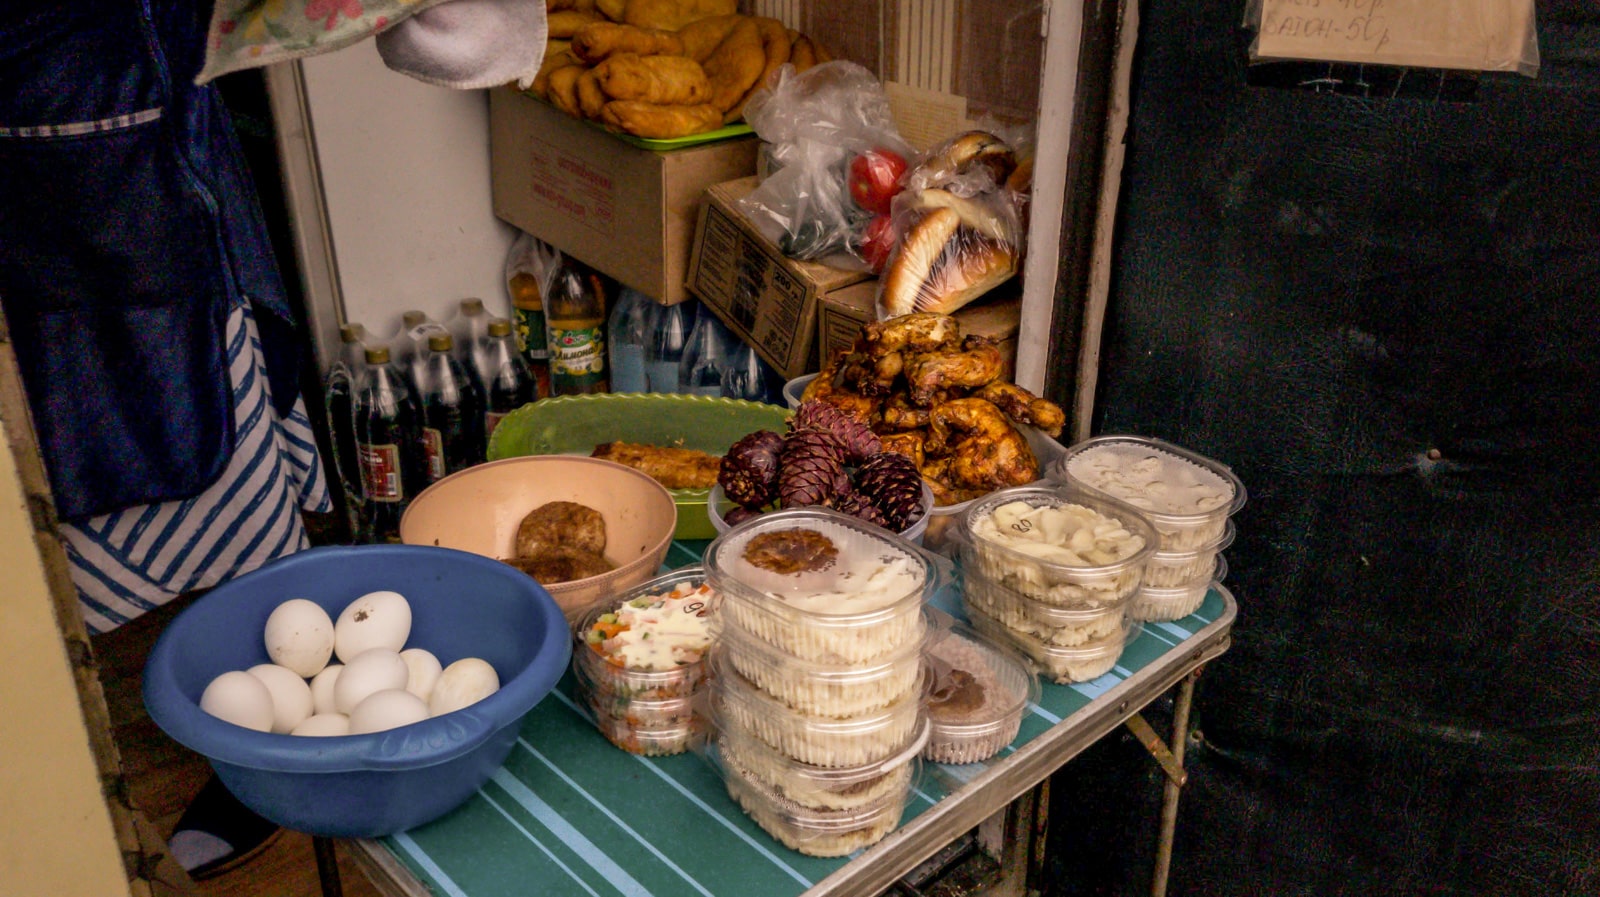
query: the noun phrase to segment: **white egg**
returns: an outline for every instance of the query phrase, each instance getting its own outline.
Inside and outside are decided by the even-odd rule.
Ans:
[[[496,692],[499,687],[498,675],[491,665],[479,658],[463,658],[452,663],[443,669],[429,699],[428,706],[431,715],[437,716],[466,707]]]
[[[410,648],[400,652],[400,656],[407,663],[409,673],[406,690],[427,702],[443,669],[436,656],[424,648]]]
[[[372,648],[382,647],[398,652],[404,648],[412,623],[412,614],[409,604],[403,596],[394,591],[375,591],[357,598],[342,610],[334,626],[335,638],[334,648],[338,659],[347,664],[355,657]]]
[[[349,717],[349,734],[355,735],[382,731],[426,720],[429,716],[427,704],[415,695],[403,689],[391,689],[373,693],[361,701],[352,711]]]
[[[312,679],[309,686],[312,695],[314,714],[327,714],[336,712],[334,689],[337,679],[344,665],[335,663],[327,666]]]
[[[305,679],[312,678],[325,667],[333,652],[335,637],[334,622],[323,608],[310,600],[297,598],[280,603],[268,617],[264,630],[264,641],[269,657],[276,663],[293,671]]]
[[[335,713],[319,713],[309,717],[293,729],[290,734],[297,736],[314,736],[321,737],[340,736],[350,734],[350,724],[349,717],[343,714]]]
[[[263,732],[271,732],[275,718],[272,694],[262,680],[241,669],[224,673],[216,677],[207,685],[200,699],[200,708],[213,716],[238,726]]]
[[[400,657],[398,652],[387,648],[372,648],[348,661],[334,683],[334,707],[337,712],[349,714],[367,696],[378,691],[393,689],[405,689],[409,673],[406,663]]]
[[[274,721],[270,731],[286,735],[313,713],[313,698],[309,687],[304,678],[289,668],[274,664],[259,664],[246,671],[263,682],[271,694],[274,710]]]

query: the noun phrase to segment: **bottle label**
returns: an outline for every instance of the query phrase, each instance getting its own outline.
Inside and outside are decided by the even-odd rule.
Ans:
[[[552,374],[556,376],[580,376],[592,373],[598,374],[604,372],[604,347],[602,326],[568,329],[549,329]]]
[[[487,440],[491,436],[502,420],[510,412],[497,412],[492,410],[485,413],[485,444],[487,447]]]
[[[358,444],[358,450],[367,500],[383,502],[399,502],[403,500],[404,494],[401,477],[400,448],[397,444],[364,444]]]
[[[550,352],[542,336],[546,331],[546,319],[542,308],[518,308],[514,309],[516,340],[523,354],[532,362],[543,360],[549,358]]]
[[[437,481],[446,475],[446,463],[443,434],[438,428],[424,427],[422,431],[422,442],[428,470],[429,482]]]

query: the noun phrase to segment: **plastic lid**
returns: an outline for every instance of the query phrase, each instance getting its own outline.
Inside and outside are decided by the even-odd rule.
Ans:
[[[347,323],[340,326],[340,338],[343,343],[352,343],[361,341],[365,336],[365,330],[364,326],[358,323]]]
[[[573,624],[574,654],[578,665],[584,665],[592,677],[603,684],[611,680],[632,689],[661,688],[678,683],[697,681],[703,675],[700,662],[685,663],[666,669],[631,668],[608,662],[587,644],[587,633],[595,627],[604,616],[615,613],[634,601],[642,598],[667,595],[680,587],[696,588],[706,581],[704,568],[695,566],[659,576],[617,594],[605,597],[582,610]],[[706,643],[711,641],[710,619],[712,610],[709,600],[706,606],[698,609],[686,604],[683,609],[696,611],[697,621],[705,621]]]
[[[1072,446],[1052,471],[1054,478],[1133,504],[1157,522],[1208,517],[1218,513],[1235,514],[1247,500],[1244,485],[1226,465],[1162,440],[1134,435],[1107,435],[1090,439]]]
[[[776,604],[810,615],[835,618],[868,614],[895,606],[914,596],[917,601],[938,579],[928,556],[906,541],[881,528],[826,508],[798,508],[763,514],[719,536],[706,550],[705,563],[710,582],[728,599],[743,599],[770,606]]]
[[[374,346],[365,348],[365,357],[368,364],[387,364],[390,359],[390,353],[387,346]]]
[[[1008,558],[1014,563],[1036,566],[1070,578],[1106,574],[1143,566],[1158,544],[1157,533],[1135,508],[1122,502],[1058,486],[1026,486],[998,491],[976,501],[963,516],[960,537],[973,547]],[[1019,502],[1034,509],[1059,508],[1069,514],[1060,520],[1039,521],[1024,519],[1008,524],[994,519],[997,511]]]
[[[428,341],[429,350],[437,352],[449,352],[453,347],[453,337],[448,333],[436,333],[429,336]]]
[[[463,315],[475,315],[484,312],[485,308],[482,298],[465,298],[460,301],[459,306],[460,310]]]
[[[509,320],[502,318],[494,318],[488,323],[487,330],[488,335],[492,337],[508,336],[511,332]]]
[[[925,713],[935,729],[946,735],[975,735],[985,733],[998,722],[1016,718],[1025,706],[1040,699],[1041,687],[1024,657],[1011,647],[991,641],[966,624],[953,623],[930,637],[925,653],[929,671]]]
[[[402,316],[403,328],[409,329],[427,322],[427,316],[425,312],[418,310],[410,310],[404,312]]]

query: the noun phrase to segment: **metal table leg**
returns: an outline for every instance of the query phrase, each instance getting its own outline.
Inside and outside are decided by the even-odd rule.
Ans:
[[[312,836],[312,843],[323,897],[342,897],[342,886],[339,873],[335,844],[332,838],[321,836]]]
[[[1174,845],[1179,796],[1186,781],[1183,765],[1195,684],[1203,667],[1196,667],[1180,684],[1174,707],[1173,730],[1170,751],[1172,766],[1167,768],[1168,774],[1165,781],[1159,838],[1151,891],[1153,897],[1165,897]]]

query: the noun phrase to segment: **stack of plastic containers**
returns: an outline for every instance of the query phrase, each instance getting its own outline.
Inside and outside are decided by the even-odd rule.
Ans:
[[[719,536],[706,550],[705,568],[716,598],[709,707],[715,737],[706,740],[706,756],[724,777],[730,796],[768,833],[791,848],[813,856],[841,856],[875,843],[898,826],[928,732],[923,707],[925,684],[921,654],[931,631],[922,603],[940,577],[932,559],[907,542],[879,528],[827,509],[803,508],[764,514]]]
[[[1220,582],[1227,572],[1220,552],[1234,540],[1235,526],[1230,518],[1246,503],[1245,485],[1223,464],[1163,441],[1139,436],[1113,435],[1093,438],[1075,445],[1051,467],[1051,478],[1070,487],[1131,503],[1156,530],[1158,545],[1150,559],[1143,586],[1133,600],[1130,612],[1135,619],[1146,621],[1173,621],[1196,611],[1213,582]]]
[[[956,622],[934,629],[925,650],[929,684],[925,706],[930,732],[922,757],[943,764],[964,764],[986,760],[1008,745],[1016,738],[1026,706],[1039,700],[1039,683],[1023,656],[1003,644],[983,637],[974,630]]]
[[[695,699],[704,687],[707,677],[706,651],[711,641],[712,593],[703,569],[695,567],[668,573],[586,608],[574,624],[573,668],[578,699],[591,710],[596,726],[611,743],[634,754],[664,756],[683,752],[702,735],[705,727]]]
[[[963,573],[963,603],[969,619],[980,634],[1009,643],[1033,660],[1045,675],[1058,683],[1085,682],[1109,671],[1140,627],[1129,614],[1130,604],[1141,588],[1147,563],[1156,548],[1156,533],[1135,509],[1123,503],[1052,485],[1004,489],[975,501],[962,518],[957,540]]]

